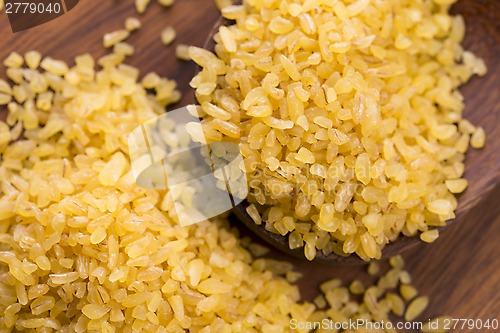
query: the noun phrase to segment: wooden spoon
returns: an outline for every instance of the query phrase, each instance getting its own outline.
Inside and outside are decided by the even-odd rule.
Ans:
[[[497,59],[500,51],[500,6],[496,0],[481,1],[467,0],[462,0],[452,7],[451,13],[462,15],[465,19],[467,29],[465,41],[463,43],[464,48],[471,51],[485,60],[488,68],[488,74],[482,78],[474,77],[460,89],[464,97],[466,105],[464,117],[485,129],[488,138],[486,147],[480,150],[470,150],[466,155],[466,169],[465,176],[469,182],[468,188],[463,194],[459,195],[458,206],[455,219],[448,222],[447,227],[464,216],[494,189],[500,181],[500,131],[498,125],[500,118],[500,103],[499,99],[500,83],[495,74],[500,74],[500,65]],[[253,221],[246,211],[248,201],[244,201],[233,209],[234,215],[250,230],[272,246],[296,258],[306,260],[303,248],[290,249],[288,243],[288,237],[268,231],[265,227],[265,223],[258,225]],[[386,245],[382,252],[382,257],[386,258],[397,254],[418,244],[422,243],[418,236],[408,237],[401,235],[398,239]],[[342,256],[333,253],[326,256],[320,250],[313,261],[328,264],[362,264],[367,263],[356,255]],[[224,18],[220,17],[213,27],[204,45],[205,49],[213,51],[215,47],[213,37],[222,25],[230,25],[235,23]]]

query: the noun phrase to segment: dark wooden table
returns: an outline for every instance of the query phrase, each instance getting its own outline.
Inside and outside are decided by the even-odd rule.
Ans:
[[[468,28],[465,46],[484,58],[490,71],[486,78],[475,78],[462,89],[467,104],[466,116],[475,123],[484,127],[488,137],[487,147],[480,151],[472,151],[467,155],[466,176],[470,182],[469,189],[459,198],[461,214],[455,223],[446,229],[435,243],[430,245],[420,244],[404,253],[408,268],[420,293],[431,296],[430,306],[420,319],[446,314],[458,318],[500,319],[500,200],[499,172],[500,160],[500,102],[499,98],[500,88],[500,2],[496,0],[463,0],[454,6],[454,11],[464,14]],[[196,68],[194,64],[175,60],[175,45],[179,43],[202,46],[219,14],[211,0],[178,0],[171,8],[164,9],[153,0],[147,12],[140,16],[143,27],[127,40],[136,47],[137,54],[128,59],[128,63],[141,69],[143,75],[151,71],[176,80],[185,95],[179,105],[193,102],[193,94],[188,84]],[[13,34],[10,29],[5,12],[0,13],[0,58],[4,59],[12,50],[22,53],[35,48],[46,55],[71,62],[75,56],[87,52],[97,57],[106,53],[102,45],[102,34],[121,28],[126,17],[139,15],[135,12],[132,0],[81,0],[79,5],[64,16],[36,28]],[[330,277],[339,277],[347,282],[366,273],[364,266],[324,266],[295,260],[298,269],[306,275],[299,283],[304,299],[312,299],[318,291],[317,287],[320,282]],[[159,34],[168,24],[176,28],[178,36],[173,46],[166,47],[161,44]],[[4,67],[0,64],[1,77],[5,78]]]

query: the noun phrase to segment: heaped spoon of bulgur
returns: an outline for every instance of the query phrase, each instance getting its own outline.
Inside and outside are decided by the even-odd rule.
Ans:
[[[454,218],[457,205],[455,195],[464,191],[468,184],[464,177],[464,155],[469,147],[482,148],[485,142],[485,131],[462,118],[464,102],[458,87],[472,76],[486,74],[485,63],[460,45],[466,31],[462,16],[449,14],[450,1],[401,2],[397,1],[373,2],[367,0],[326,2],[312,1],[248,1],[222,9],[223,18],[216,26],[207,47],[212,52],[192,47],[189,55],[202,69],[190,84],[195,88],[205,134],[213,141],[229,140],[239,142],[249,180],[250,192],[245,203],[237,207],[236,212],[242,221],[261,236],[285,251],[311,260],[350,262],[382,258],[382,253],[395,254],[408,243],[407,238],[418,237],[425,242],[433,242],[439,235],[438,229]]]

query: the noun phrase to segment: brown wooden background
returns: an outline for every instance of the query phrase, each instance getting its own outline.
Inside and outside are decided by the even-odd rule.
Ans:
[[[462,0],[452,9],[465,15],[468,28],[465,46],[485,58],[489,71],[487,77],[473,80],[462,89],[466,99],[466,116],[475,123],[484,127],[489,140],[485,149],[468,153],[466,175],[470,182],[469,189],[460,198],[460,213],[456,223],[445,230],[440,238],[432,245],[420,244],[403,253],[415,284],[422,294],[431,296],[430,306],[420,319],[445,314],[458,318],[500,319],[500,188],[499,183],[500,149],[500,102],[499,98],[500,88],[500,2],[496,0]],[[71,62],[76,55],[88,52],[95,56],[103,55],[102,34],[121,28],[126,17],[133,16],[140,17],[143,27],[129,38],[128,42],[136,46],[137,53],[126,62],[141,69],[143,75],[150,71],[175,79],[185,95],[179,106],[193,101],[193,94],[188,84],[196,69],[194,64],[175,60],[175,46],[166,47],[161,44],[159,37],[161,30],[168,25],[173,25],[179,34],[174,44],[181,43],[202,46],[219,13],[211,0],[178,0],[170,9],[161,8],[154,0],[145,14],[139,16],[135,12],[132,0],[81,0],[79,5],[63,17],[33,29],[13,34],[10,29],[5,12],[0,13],[0,59],[4,59],[13,50],[22,53],[32,49],[36,49],[52,57]],[[364,274],[364,266],[324,266],[305,262],[295,261],[305,276],[299,283],[305,299],[312,299],[317,293],[319,282],[331,277],[340,277],[347,282]],[[0,77],[5,78],[4,67],[0,63]]]

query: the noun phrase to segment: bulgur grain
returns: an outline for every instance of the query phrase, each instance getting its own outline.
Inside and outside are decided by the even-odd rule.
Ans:
[[[173,27],[169,26],[168,25],[161,33],[161,40],[164,45],[168,45],[172,43],[174,40],[176,36],[176,32]]]

